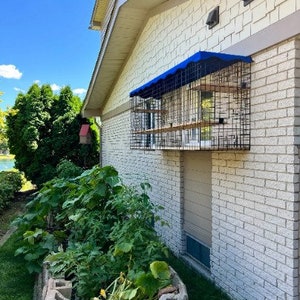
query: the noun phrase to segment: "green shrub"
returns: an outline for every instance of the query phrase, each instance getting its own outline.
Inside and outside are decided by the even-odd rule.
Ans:
[[[4,210],[14,198],[15,193],[21,189],[22,185],[22,176],[20,172],[16,171],[3,171],[1,172],[0,173],[0,212]]]
[[[100,288],[108,286],[121,272],[126,274],[129,281],[134,281],[143,273],[147,273],[149,265],[153,260],[159,260],[167,255],[166,247],[161,243],[153,227],[154,222],[164,223],[157,215],[158,210],[162,208],[152,204],[147,194],[147,190],[152,187],[148,184],[141,184],[139,189],[123,184],[117,172],[113,167],[108,166],[103,168],[95,167],[84,172],[76,178],[56,179],[46,183],[37,195],[28,205],[28,212],[15,222],[23,239],[23,245],[15,252],[24,256],[27,261],[28,269],[32,272],[38,272],[45,258],[50,263],[51,271],[56,275],[61,275],[73,280],[76,288],[77,295],[83,299],[88,299],[98,294]]]
[[[83,169],[72,162],[68,160],[64,159],[63,160],[62,159],[58,165],[57,164],[56,170],[58,178],[73,178],[79,176],[83,171]]]
[[[1,183],[4,182],[9,184],[17,191],[21,189],[22,185],[22,174],[18,171],[1,171],[0,173],[0,177]]]

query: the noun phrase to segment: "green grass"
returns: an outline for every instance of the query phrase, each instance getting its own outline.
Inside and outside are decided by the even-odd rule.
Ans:
[[[174,269],[180,277],[183,282],[186,286],[187,292],[188,292],[189,300],[230,300],[230,298],[219,289],[210,281],[203,276],[202,276],[190,267],[180,259],[176,258],[177,257],[171,255],[169,259],[169,263]]]
[[[0,249],[0,300],[32,300],[33,296],[34,276],[29,274],[25,266],[24,260],[21,256],[17,257],[14,256],[15,251],[18,247],[18,244],[16,235],[12,235]],[[0,214],[0,235],[4,234],[9,229],[11,221],[18,215],[24,211],[24,207],[27,201],[25,195],[17,194],[20,196],[14,200],[16,201],[11,202],[8,208]]]
[[[33,296],[34,279],[34,275],[29,275],[24,263],[23,257],[15,257],[14,253],[17,247],[17,236],[13,234],[0,249],[0,300],[32,300]]]
[[[14,159],[14,155],[8,154],[9,155],[4,154],[0,154],[0,159],[3,160],[10,160]]]

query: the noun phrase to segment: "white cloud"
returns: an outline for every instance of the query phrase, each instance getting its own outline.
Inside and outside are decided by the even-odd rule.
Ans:
[[[3,77],[9,79],[20,79],[22,77],[22,73],[15,67],[17,66],[11,65],[0,65],[0,77]]]
[[[33,84],[34,83],[39,85],[41,82],[40,80],[39,80],[34,80]]]
[[[58,91],[62,88],[60,86],[54,83],[55,84],[52,84],[50,85],[53,91]]]
[[[73,92],[74,94],[81,95],[86,93],[88,91],[86,89],[82,88],[76,88],[78,89],[74,89]]]
[[[21,93],[25,93],[25,91],[20,88],[16,87],[15,86],[14,90]]]

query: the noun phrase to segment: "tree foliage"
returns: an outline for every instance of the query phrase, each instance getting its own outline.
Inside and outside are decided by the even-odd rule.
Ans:
[[[4,152],[8,150],[8,139],[6,133],[6,117],[8,113],[8,111],[3,111],[0,107],[0,153]],[[3,94],[0,90],[0,96]],[[1,103],[1,99],[0,101]]]
[[[97,163],[98,157],[99,134],[96,126],[92,120],[83,119],[80,114],[81,102],[79,97],[73,95],[72,90],[67,86],[62,88],[59,95],[55,95],[49,85],[41,85],[33,84],[26,94],[19,94],[12,110],[7,117],[7,135],[9,139],[9,146],[11,153],[15,154],[15,167],[24,172],[27,178],[38,185],[47,181],[56,176],[56,167],[62,159],[69,160],[81,167],[89,168]],[[92,138],[92,145],[79,145],[79,133],[81,125],[88,122],[91,126]]]
[[[7,150],[8,148],[8,141],[6,135],[5,117],[5,111],[4,111],[0,109],[0,153]]]

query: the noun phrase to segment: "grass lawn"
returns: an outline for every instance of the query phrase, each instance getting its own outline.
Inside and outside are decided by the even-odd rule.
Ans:
[[[16,235],[12,235],[0,249],[0,300],[32,300],[33,296],[34,279],[34,275],[29,275],[25,266],[23,258],[14,256],[15,249],[17,248],[17,242]]]
[[[15,257],[14,254],[18,246],[16,235],[12,235],[0,248],[0,300],[32,300],[33,296],[34,276],[30,275],[29,274],[25,266],[23,258],[21,256]],[[19,195],[19,198],[12,202],[9,206],[6,211],[0,214],[0,237],[9,229],[11,221],[24,210],[25,202],[25,195]]]

